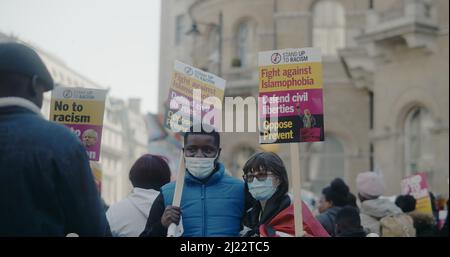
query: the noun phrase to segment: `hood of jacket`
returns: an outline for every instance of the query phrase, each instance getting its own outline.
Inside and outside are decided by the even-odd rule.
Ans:
[[[380,219],[388,215],[399,214],[397,213],[402,213],[401,209],[388,199],[383,199],[377,198],[379,199],[367,200],[362,202],[360,208],[361,213],[368,215],[374,218]]]
[[[147,219],[152,205],[154,201],[159,194],[159,191],[158,191],[151,189],[146,189],[138,188],[134,187],[132,193],[126,198],[146,217]]]

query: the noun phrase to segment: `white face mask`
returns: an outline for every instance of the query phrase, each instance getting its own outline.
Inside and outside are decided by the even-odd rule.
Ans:
[[[215,161],[217,157],[210,158],[187,157],[185,157],[185,161],[186,167],[190,173],[194,176],[199,179],[203,179],[207,177],[213,172],[215,165]]]
[[[248,182],[247,184],[248,184],[249,191],[253,197],[257,200],[267,200],[271,198],[276,191],[277,187],[273,187],[273,181],[272,177],[267,177],[265,181],[260,181],[255,178],[252,182]]]

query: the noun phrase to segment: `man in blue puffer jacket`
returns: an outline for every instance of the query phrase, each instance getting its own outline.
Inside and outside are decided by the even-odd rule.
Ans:
[[[150,211],[145,229],[140,236],[166,236],[168,226],[172,223],[178,224],[182,216],[183,236],[192,237],[225,236],[229,237],[238,236],[241,229],[241,220],[244,214],[244,183],[241,181],[226,174],[224,165],[218,161],[220,153],[220,135],[214,131],[207,133],[203,127],[201,132],[187,132],[184,137],[184,152],[186,168],[186,172],[180,208],[171,206],[175,189],[175,181],[167,184],[161,188],[161,193],[156,199]]]

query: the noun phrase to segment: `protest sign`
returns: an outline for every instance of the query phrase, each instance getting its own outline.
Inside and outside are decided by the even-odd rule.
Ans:
[[[260,144],[275,143],[308,142],[324,141],[323,103],[322,90],[323,86],[321,57],[320,50],[315,48],[304,48],[302,49],[291,49],[263,52],[259,54],[259,118],[261,131],[260,140]],[[275,122],[270,122],[269,115],[276,115],[279,119]]]
[[[200,131],[200,126],[206,124],[220,132],[222,128],[222,105],[226,82],[225,80],[215,75],[175,60],[171,89],[170,87],[167,105],[167,110],[165,116],[164,126],[176,132],[184,132],[189,131],[192,125],[194,131]],[[182,152],[180,157],[179,166],[176,183],[174,197],[172,202],[172,206],[180,206],[181,199],[184,183],[185,169],[184,156]],[[175,224],[171,224],[168,229],[167,237],[181,236]]]
[[[303,236],[303,223],[301,197],[301,183],[298,142],[311,142],[324,141],[323,98],[323,75],[320,49],[314,48],[304,48],[300,49],[289,49],[261,52],[258,59],[259,71],[259,124],[260,128],[259,143],[268,144],[290,143],[291,176],[294,200],[295,235],[299,237]]]
[[[222,107],[226,82],[221,78],[215,75],[196,68],[178,61],[175,61],[171,87],[169,93],[167,104],[167,108],[164,125],[168,128],[177,131],[187,131],[194,124],[201,124],[205,119],[207,124],[221,131],[221,119],[214,120],[215,117],[221,117]],[[218,99],[220,102],[213,101]],[[214,115],[219,113],[219,116]]]
[[[94,161],[98,161],[100,157],[100,150],[106,94],[106,90],[82,88],[72,88],[62,87],[58,86],[52,91],[50,115],[49,120],[62,124],[70,128],[75,135],[79,137],[85,147],[90,160]]]
[[[418,173],[407,177],[401,181],[402,194],[407,195],[412,195],[416,200],[416,211],[429,214],[432,214],[432,208],[431,201],[428,188],[427,174],[422,172],[423,173]]]

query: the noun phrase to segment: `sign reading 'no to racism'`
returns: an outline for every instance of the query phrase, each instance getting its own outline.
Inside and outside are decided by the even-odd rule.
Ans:
[[[57,87],[52,91],[50,115],[50,120],[64,125],[70,129],[78,137],[79,137],[85,147],[90,161],[99,161],[100,155],[101,140],[106,96],[107,91],[99,89],[77,88]]]

